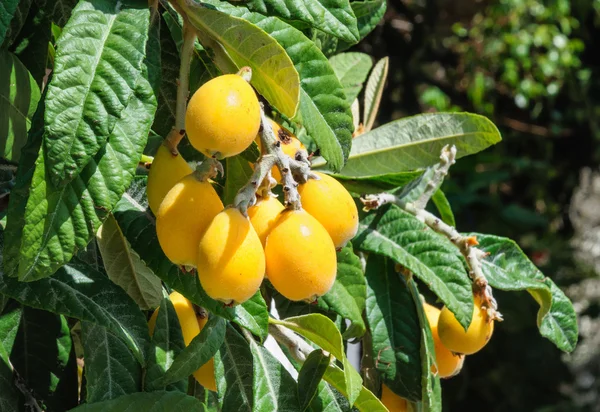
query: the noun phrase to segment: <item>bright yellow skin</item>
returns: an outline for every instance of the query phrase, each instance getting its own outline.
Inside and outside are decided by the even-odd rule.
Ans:
[[[195,313],[192,303],[179,293],[174,290],[169,297],[174,307],[180,324],[185,345],[188,346],[194,337],[198,335],[205,325],[208,319],[207,317],[202,318]],[[193,375],[200,384],[211,391],[216,391],[216,385],[214,375],[214,360],[212,357],[208,362],[199,368]],[[156,309],[152,315],[148,323],[150,334],[152,337],[154,330],[159,309]]]
[[[156,225],[157,235],[161,246],[166,256],[175,264],[194,267],[196,264],[198,244],[204,232],[212,220],[223,208],[223,204],[211,184],[197,180],[195,176],[192,174],[185,177],[174,186],[165,197],[159,208],[156,218]]]
[[[275,135],[281,143],[282,152],[294,160],[296,153],[300,150],[305,150],[305,146],[296,137],[273,120],[269,119]],[[281,174],[277,166],[274,166],[271,170],[272,177],[278,182],[281,182]],[[260,135],[255,138],[255,140],[260,150],[262,151],[262,147]]]
[[[228,208],[219,213],[211,222],[197,247],[197,261],[198,275],[202,286],[210,297],[228,304],[240,304],[252,297],[258,290],[264,277],[265,271],[265,257],[262,245],[258,236],[248,218],[244,217],[238,209]]]
[[[223,158],[233,156],[242,152],[251,144],[259,130],[260,122],[260,111],[258,99],[253,89],[241,76],[234,74],[229,74],[217,77],[202,85],[194,94],[190,100],[187,109],[185,119],[186,132],[191,143],[197,150],[210,157]]]
[[[303,210],[295,211],[288,210],[283,212],[268,236],[266,241],[265,252],[267,264],[267,276],[277,291],[290,300],[295,301],[312,301],[328,292],[335,281],[337,269],[336,251],[332,241],[324,227],[313,217]]]
[[[406,399],[399,396],[394,393],[384,384],[382,386],[382,393],[381,400],[384,405],[388,410],[390,412],[407,412],[408,408]]]
[[[263,246],[265,245],[267,236],[273,227],[280,214],[284,209],[284,207],[278,199],[272,196],[259,199],[257,203],[248,209],[248,214],[251,223],[259,237]]]
[[[358,227],[358,211],[353,199],[346,189],[335,179],[323,173],[315,172],[320,178],[319,180],[311,179],[298,187],[301,198],[303,208],[320,222],[326,229],[337,248],[341,248],[356,235]]]
[[[154,214],[157,214],[160,205],[162,201],[171,188],[180,180],[194,171],[192,169],[181,155],[174,156],[166,146],[160,145],[154,158],[149,172],[147,186],[147,195],[150,208]]]
[[[432,371],[437,373],[441,378],[446,378],[454,376],[459,373],[464,362],[464,355],[455,355],[442,344],[439,338],[437,325],[441,310],[426,303],[424,305],[424,310],[429,323],[433,338],[436,357],[436,365],[432,367]]]
[[[475,303],[471,322],[466,333],[453,314],[445,306],[442,310],[438,322],[438,332],[440,340],[444,346],[453,352],[464,354],[472,354],[477,352],[485,346],[491,337],[494,327],[493,321],[488,322],[486,312],[481,307],[481,298],[475,297]]]

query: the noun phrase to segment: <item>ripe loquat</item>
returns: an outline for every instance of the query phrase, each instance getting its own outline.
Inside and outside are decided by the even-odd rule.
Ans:
[[[280,214],[284,209],[284,207],[276,197],[272,196],[267,196],[269,197],[259,199],[256,204],[248,208],[248,214],[251,223],[259,237],[263,246],[265,245],[267,236],[274,225]]]
[[[150,208],[154,214],[157,214],[160,205],[162,201],[171,188],[180,180],[194,171],[192,169],[180,154],[174,156],[166,146],[161,144],[156,153],[149,172],[147,184],[147,195]]]
[[[381,401],[388,410],[390,412],[406,412],[408,408],[407,401],[403,398],[397,395],[393,392],[384,384],[382,386],[382,392]]]
[[[454,376],[459,373],[464,362],[464,355],[455,355],[441,343],[438,333],[438,321],[440,314],[440,309],[426,303],[423,306],[431,330],[434,343],[434,348],[436,356],[436,365],[432,367],[432,370],[438,374],[442,378],[446,378]]]

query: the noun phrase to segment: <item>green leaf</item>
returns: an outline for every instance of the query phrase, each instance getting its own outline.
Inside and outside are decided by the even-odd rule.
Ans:
[[[434,292],[454,314],[463,327],[467,328],[471,320],[473,301],[471,286],[464,264],[455,246],[446,238],[436,233],[412,215],[393,205],[381,207],[376,213],[367,214],[360,222],[358,232],[353,241],[355,248],[369,252],[380,254],[390,258],[409,270]]]
[[[266,411],[299,412],[302,410],[299,404],[296,391],[297,385],[293,378],[285,368],[268,350],[251,340],[250,343],[250,349],[252,354],[253,376],[253,384],[252,388],[253,400],[253,410],[258,411]]]
[[[372,339],[372,358],[376,360],[375,367],[388,387],[397,394],[412,401],[419,401],[421,397],[421,329],[415,304],[405,281],[401,275],[395,271],[394,264],[390,259],[377,255],[370,255],[367,262],[366,278],[368,291],[366,316],[368,321]]]
[[[132,0],[123,2],[116,2],[109,0],[83,0],[78,3],[58,40],[52,80],[49,84],[46,100],[44,150],[51,183],[58,188],[62,188],[74,179],[104,146],[108,140],[112,140],[119,121],[126,117],[138,80],[142,73],[146,42],[148,37],[150,11],[145,2]]]
[[[84,350],[85,362],[86,394],[86,403],[92,403],[114,399],[124,395],[141,391],[142,373],[141,366],[123,341],[115,336],[103,326],[87,322],[82,322],[82,341]]]
[[[357,52],[337,54],[329,59],[330,63],[343,87],[347,102],[350,103],[354,102],[361,90],[369,72],[372,67],[372,61],[370,56],[366,54]]]
[[[30,8],[33,0],[22,0],[17,2],[18,6],[14,12],[8,28],[7,29],[3,40],[0,34],[0,44],[5,48],[11,47],[11,51],[15,49],[13,46],[22,29],[29,14],[36,14],[34,13],[30,13]],[[9,0],[6,4],[8,8],[12,7],[8,3],[13,3]],[[0,10],[0,22],[2,13]],[[0,33],[2,24],[0,23]]]
[[[377,62],[367,82],[364,99],[364,118],[363,116],[364,129],[367,133],[371,130],[376,119],[378,113],[383,91],[387,77],[389,66],[389,58],[385,57]]]
[[[332,170],[337,171],[342,168],[350,150],[354,128],[349,104],[345,99],[343,89],[327,59],[315,44],[297,29],[275,17],[266,17],[257,13],[252,13],[243,7],[236,7],[220,2],[210,1],[220,10],[232,15],[242,18],[254,24],[274,38],[286,51],[300,76],[300,99],[297,114],[293,120],[303,125],[320,150],[321,154]]]
[[[19,4],[19,0],[6,0],[0,3],[0,44],[3,43],[5,36]]]
[[[211,359],[219,349],[225,339],[226,324],[225,320],[219,317],[211,316],[202,330],[178,356],[174,359],[173,363],[164,375],[163,382],[166,385],[183,379],[191,375],[198,369]]]
[[[538,268],[531,262],[515,242],[507,238],[482,234],[474,233],[469,235],[476,236],[479,243],[479,248],[491,255],[483,261],[482,269],[491,286],[498,289],[510,291],[527,290],[540,306],[537,316],[537,324],[541,334],[552,342],[560,349],[566,352],[572,352],[575,348],[578,338],[578,330],[576,314],[571,302],[552,280],[542,274]]]
[[[306,410],[310,405],[315,397],[324,374],[331,361],[330,355],[326,356],[325,355],[322,350],[317,349],[309,355],[303,364],[298,376],[298,396],[300,400],[301,410]]]
[[[228,325],[225,340],[214,358],[215,374],[220,406],[222,411],[253,411],[253,356],[248,343],[231,325]]]
[[[21,317],[21,308],[17,308],[0,316],[0,392],[3,396],[0,396],[0,411],[17,411],[24,402],[21,392],[15,386],[12,366],[9,359],[9,355],[12,349],[15,340]]]
[[[239,155],[238,156],[228,157],[226,160],[226,179],[224,189],[223,201],[225,205],[233,204],[232,203],[239,189],[247,183],[254,172],[248,161],[243,156]]]
[[[398,188],[406,185],[420,176],[421,176],[422,172],[403,172],[392,174],[381,175],[369,177],[349,177],[341,175],[333,175],[350,193],[357,197],[363,194],[378,193]]]
[[[205,7],[184,3],[182,7],[193,25],[221,44],[238,67],[248,66],[252,68],[252,84],[271,104],[288,117],[292,117],[296,113],[299,97],[299,77],[294,65],[282,47],[271,37],[258,27],[242,19]]]
[[[266,304],[259,292],[246,302],[233,308],[226,307],[221,303],[211,299],[201,287],[198,277],[183,272],[169,261],[164,254],[158,241],[153,217],[137,202],[126,193],[114,209],[114,214],[121,229],[133,248],[150,269],[168,285],[182,294],[188,299],[194,303],[205,308],[211,312],[228,320],[232,320],[263,339],[267,337],[268,313]]]
[[[154,309],[158,306],[162,298],[162,288],[160,279],[148,268],[131,246],[123,234],[113,215],[109,214],[99,230],[97,236],[98,247],[102,256],[106,272],[112,281],[123,288],[142,310]]]
[[[0,157],[15,162],[19,161],[21,150],[27,139],[27,132],[31,125],[31,120],[40,99],[40,91],[34,79],[18,58],[6,50],[0,50],[0,83],[5,85],[0,92],[0,128],[3,132],[0,141]]]
[[[179,322],[175,309],[169,298],[165,297],[162,301],[157,317],[152,338],[153,346],[149,355],[148,366],[145,377],[145,391],[149,391],[165,389],[170,390],[178,390],[185,393],[187,390],[188,381],[187,376],[180,381],[167,386],[163,385],[162,379],[166,371],[173,363],[175,359],[185,348],[185,344],[182,333],[181,328],[176,326]]]
[[[11,310],[1,314],[0,319],[0,361],[4,362],[8,367],[10,364],[9,356],[12,350],[20,323],[22,314],[22,307],[16,307]],[[11,382],[12,380],[12,372],[11,374]]]
[[[57,409],[66,410],[77,405],[78,394],[76,361],[69,328],[65,317],[41,310],[24,307],[22,313],[18,330],[10,356],[11,363],[28,388],[34,393],[37,400],[43,404],[44,409]]]
[[[386,412],[387,409],[373,393],[359,383],[358,388],[359,392],[353,405],[357,409],[362,412]],[[324,378],[326,381],[348,398],[350,397],[344,384],[344,372],[338,367],[332,364],[330,364],[325,373]]]
[[[355,138],[352,143],[352,149],[349,160],[341,173],[346,176],[372,176],[421,169],[434,164],[438,162],[441,150],[446,144],[456,145],[458,158],[481,151],[501,140],[500,133],[494,124],[488,119],[482,116],[468,113],[427,113],[394,121]]]
[[[441,189],[438,189],[434,194],[431,199],[436,207],[443,222],[453,227],[457,226],[456,224],[450,203]]]
[[[42,279],[35,282],[20,282],[0,272],[0,292],[9,296],[25,305],[104,326],[127,344],[141,364],[145,365],[145,348],[149,341],[148,330],[144,316],[137,306],[122,289],[110,281],[106,275],[99,272],[87,265],[75,261],[58,270],[53,277]]]
[[[137,410],[147,412],[162,412],[166,411],[173,412],[206,412],[206,406],[195,398],[179,392],[154,391],[156,392],[144,392],[131,394],[107,401],[89,404],[84,404],[72,410],[75,412],[121,412],[133,410]]]
[[[342,391],[347,397],[350,403],[353,404],[359,395],[362,385],[362,380],[359,374],[352,366],[345,355],[342,337],[336,326],[330,319],[323,315],[319,314],[311,314],[288,318],[284,320],[272,320],[272,322],[286,327],[305,337],[323,349],[329,352],[339,361],[343,364],[344,384],[344,391]]]
[[[301,2],[293,0],[251,0],[243,4],[250,9],[264,15],[275,16],[287,21],[300,21],[306,23],[310,26],[321,30],[324,32],[353,44],[359,42],[359,34],[355,17],[350,4],[348,0],[306,0]]]
[[[357,24],[360,35],[360,39],[362,39],[374,29],[383,18],[386,11],[387,0],[368,0],[366,1],[354,1],[351,3],[353,11],[357,19]]]
[[[13,244],[6,255],[5,269],[10,276],[18,276],[21,281],[31,281],[52,275],[60,266],[69,261],[77,250],[83,248],[95,234],[104,219],[121,197],[133,178],[139,159],[144,148],[156,105],[150,84],[141,75],[135,93],[115,126],[108,142],[70,183],[59,189],[55,188],[50,180],[51,173],[46,166],[46,157],[40,150],[30,188],[26,189],[28,182],[22,182],[23,192],[15,201],[11,198],[12,214],[9,207],[7,243]],[[30,138],[37,138],[38,131],[33,131]],[[20,202],[26,202],[25,209]]]
[[[78,0],[35,0],[39,7],[43,9],[47,13],[49,18],[58,26],[63,27],[71,15],[74,7],[78,2]]]

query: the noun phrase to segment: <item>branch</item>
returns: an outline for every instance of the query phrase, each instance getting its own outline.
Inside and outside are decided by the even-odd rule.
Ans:
[[[455,163],[456,147],[445,146],[442,150],[439,166],[432,177],[427,183],[424,192],[413,202],[408,202],[391,193],[383,193],[371,195],[366,195],[361,198],[365,211],[376,209],[391,202],[407,212],[413,215],[436,232],[448,238],[459,250],[464,257],[469,268],[469,275],[472,280],[475,294],[481,295],[489,320],[502,320],[502,316],[497,310],[497,303],[492,294],[492,290],[482,270],[482,261],[488,254],[477,248],[478,243],[475,236],[463,236],[453,227],[445,223],[439,218],[425,210],[426,205],[443,181],[451,165]]]
[[[280,325],[269,323],[268,329],[271,336],[280,344],[284,346],[288,349],[291,356],[299,363],[304,363],[306,359],[314,349],[305,341],[299,337],[292,331]]]

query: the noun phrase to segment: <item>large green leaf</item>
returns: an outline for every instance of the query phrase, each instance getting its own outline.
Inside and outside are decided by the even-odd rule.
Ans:
[[[421,329],[415,304],[405,280],[395,270],[393,261],[378,255],[370,255],[367,262],[366,278],[368,291],[366,317],[368,321],[372,339],[371,352],[372,358],[376,360],[375,365],[386,385],[396,393],[405,398],[418,402],[421,398]]]
[[[349,0],[306,0],[302,1],[290,0],[251,0],[243,4],[252,11],[256,11],[264,15],[276,16],[285,20],[303,22],[314,28],[319,29],[326,33],[350,43],[357,43],[359,39],[359,33],[355,17],[350,4]]]
[[[186,393],[188,382],[187,376],[178,382],[165,386],[162,379],[166,371],[173,363],[175,359],[185,348],[185,344],[180,326],[176,311],[169,298],[165,297],[162,301],[156,320],[152,337],[152,346],[148,361],[148,366],[145,377],[145,390],[149,391],[165,389],[170,390],[178,390]]]
[[[129,349],[122,340],[118,338],[104,327],[100,325],[82,321],[82,341],[84,350],[86,386],[86,402],[92,403],[114,399],[120,396],[141,391],[142,370],[140,365]]]
[[[298,376],[298,395],[302,410],[305,410],[309,407],[318,391],[319,386],[324,375],[330,363],[331,359],[329,355],[325,355],[322,350],[316,349],[308,356],[303,364]]]
[[[266,304],[259,292],[252,298],[244,303],[233,308],[226,307],[221,303],[210,298],[202,288],[197,276],[188,273],[184,273],[167,259],[162,250],[158,241],[153,217],[134,199],[126,194],[115,208],[114,213],[121,229],[134,249],[153,272],[172,288],[178,291],[195,304],[206,308],[211,312],[228,320],[232,320],[261,338],[265,338],[267,334],[268,314]]]
[[[260,28],[241,19],[210,8],[184,3],[183,9],[194,26],[222,45],[228,54],[238,67],[247,66],[252,67],[252,85],[275,107],[282,113],[289,117],[294,116],[298,107],[300,79],[294,65],[282,47],[271,37]]]
[[[253,356],[248,343],[231,325],[228,325],[224,342],[214,358],[215,372],[215,376],[218,392],[220,406],[222,411],[253,411]]]
[[[372,67],[372,58],[367,54],[356,52],[338,54],[329,59],[330,63],[343,87],[347,102],[352,103],[357,97],[361,90],[369,72]]]
[[[206,412],[207,410],[205,405],[195,398],[179,392],[156,391],[154,392],[144,392],[125,395],[112,400],[95,403],[81,405],[73,410],[75,412],[121,412],[135,410],[147,412],[162,412],[166,411],[173,412]]]
[[[78,394],[76,361],[69,328],[65,317],[44,311],[24,306],[18,330],[10,356],[11,363],[30,390],[35,394],[36,400],[43,405],[43,409],[66,410],[77,405]]]
[[[341,175],[334,175],[336,179],[340,181],[348,191],[356,197],[358,197],[364,194],[379,193],[401,187],[406,185],[420,176],[423,172],[417,171],[415,172],[403,172],[392,174],[381,175],[369,177],[349,177]]]
[[[249,163],[242,155],[226,158],[226,179],[224,188],[223,201],[226,206],[232,203],[239,189],[247,183],[254,172]]]
[[[321,154],[331,169],[337,171],[341,169],[348,155],[352,141],[352,133],[354,129],[349,103],[345,99],[343,88],[328,61],[318,47],[298,30],[290,25],[275,17],[266,17],[260,14],[250,12],[244,7],[234,7],[222,2],[211,0],[209,2],[228,14],[240,17],[254,24],[274,38],[285,49],[300,76],[300,100],[297,114],[293,120],[304,126],[308,133],[318,146]]]
[[[142,72],[149,27],[150,12],[146,2],[133,0],[118,2],[110,0],[82,0],[75,8],[58,41],[52,80],[49,84],[46,101],[44,149],[50,181],[58,188],[62,188],[74,179],[114,135],[113,130],[126,113]]]
[[[208,321],[202,330],[178,356],[174,360],[172,364],[166,372],[163,378],[163,384],[169,384],[181,380],[191,375],[212,358],[224,341],[226,329],[226,324],[225,320],[219,317],[213,316]]]
[[[541,334],[552,342],[563,351],[570,352],[574,350],[578,339],[578,328],[576,314],[571,302],[552,280],[542,274],[538,268],[533,264],[514,241],[502,237],[473,233],[479,242],[479,248],[491,255],[483,261],[483,271],[492,287],[507,291],[527,290],[540,306],[537,316],[537,324]]]
[[[27,181],[22,182],[22,193],[13,201],[12,196],[8,214],[7,242],[10,246],[5,257],[5,270],[11,276],[18,276],[20,280],[29,281],[52,275],[60,266],[69,261],[77,250],[83,248],[95,234],[102,221],[118,201],[131,182],[146,141],[156,105],[151,87],[143,76],[139,76],[136,91],[114,128],[107,143],[71,182],[59,189],[55,188],[50,179],[51,173],[46,166],[46,157],[41,150],[37,158],[30,188],[26,189]],[[38,131],[32,131],[30,138],[36,139]],[[22,202],[26,202],[24,209]]]
[[[106,272],[111,280],[123,288],[142,310],[154,309],[158,306],[162,298],[162,288],[160,279],[148,268],[126,239],[112,214],[110,214],[99,230],[96,238]]]
[[[347,163],[340,174],[347,176],[372,176],[425,168],[438,162],[442,147],[449,144],[457,146],[457,158],[478,152],[500,141],[501,137],[497,128],[490,120],[482,116],[468,113],[429,113],[401,119],[387,124],[355,138],[352,143],[352,149]]]
[[[35,282],[20,282],[0,272],[0,292],[28,306],[44,310],[104,326],[127,344],[141,364],[145,365],[145,349],[149,342],[148,330],[144,316],[135,303],[122,289],[110,281],[106,275],[95,270],[91,266],[74,261],[58,270],[53,277],[42,279]]]
[[[9,360],[9,356],[13,346],[19,326],[21,317],[22,309],[19,307],[1,314],[0,319],[0,392],[3,396],[0,396],[0,411],[16,411],[23,402],[22,395],[14,384],[13,367]]]
[[[8,29],[16,11],[20,0],[7,0],[0,3],[0,45],[4,40],[5,36]]]
[[[357,249],[384,255],[392,259],[409,270],[429,287],[444,303],[454,314],[459,322],[466,328],[470,324],[473,302],[471,284],[463,262],[455,246],[446,238],[436,233],[412,215],[393,205],[388,205],[381,208],[376,212],[369,214],[360,221],[358,233],[353,242]]]
[[[17,57],[5,50],[0,50],[0,157],[16,162],[19,161],[21,150],[27,139],[27,132],[31,125],[31,120],[40,99],[40,91],[34,79]]]

